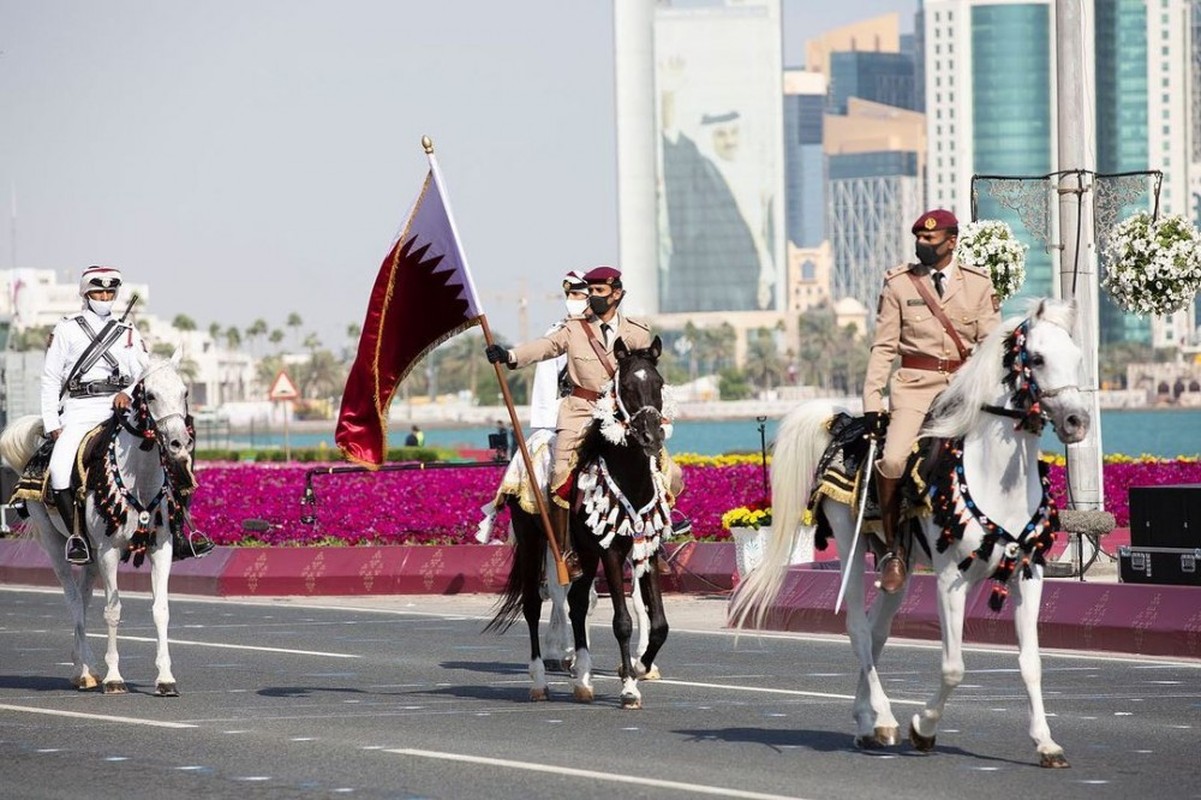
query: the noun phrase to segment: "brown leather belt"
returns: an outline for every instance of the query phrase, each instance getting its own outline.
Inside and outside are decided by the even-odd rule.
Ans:
[[[579,386],[573,386],[571,390],[570,394],[575,397],[581,398],[593,403],[597,402],[601,396],[599,392],[589,390]]]
[[[953,373],[963,365],[963,361],[917,355],[902,355],[901,362],[902,368],[932,371],[943,373]]]

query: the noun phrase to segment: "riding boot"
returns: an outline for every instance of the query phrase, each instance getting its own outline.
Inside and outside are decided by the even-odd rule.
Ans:
[[[179,502],[184,511],[184,523],[178,532],[172,527],[173,562],[192,557],[203,557],[213,550],[215,545],[208,536],[191,526],[191,515],[187,513],[191,502],[192,494],[180,496]]]
[[[90,544],[85,536],[76,531],[76,506],[74,493],[70,488],[52,491],[53,501],[63,521],[68,536],[65,548],[65,558],[70,564],[85,565],[92,561]]]
[[[570,509],[562,507],[552,502],[550,506],[550,517],[551,525],[568,573],[568,579],[573,582],[582,576],[583,572],[580,566],[578,556],[572,548],[570,533]]]
[[[875,476],[885,547],[885,554],[881,560],[880,575],[877,586],[881,591],[891,594],[902,588],[906,579],[906,553],[903,545],[899,540],[897,529],[899,524],[901,494],[899,489],[903,479],[886,477],[877,470]]]

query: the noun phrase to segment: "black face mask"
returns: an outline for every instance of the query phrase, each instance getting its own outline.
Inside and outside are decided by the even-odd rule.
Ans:
[[[927,267],[932,267],[940,258],[939,249],[940,245],[934,245],[923,242],[917,242],[915,248],[916,257],[921,264]]]
[[[612,297],[608,295],[604,297],[592,294],[589,298],[589,306],[592,312],[597,316],[602,316],[610,310]]]

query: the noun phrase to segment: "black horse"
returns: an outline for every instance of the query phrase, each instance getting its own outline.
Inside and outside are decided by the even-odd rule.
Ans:
[[[648,348],[630,351],[620,339],[614,345],[617,367],[612,390],[597,402],[597,417],[581,442],[570,532],[584,575],[569,588],[568,603],[576,650],[572,673],[573,697],[588,703],[593,697],[586,622],[590,590],[598,565],[602,563],[614,608],[613,628],[620,650],[621,705],[625,708],[641,708],[637,679],[646,675],[668,634],[657,567],[662,539],[671,534],[671,519],[665,462],[662,410],[664,381],[656,368],[662,343],[657,336]],[[649,615],[648,645],[639,659],[631,659],[630,642],[632,622],[623,590],[624,563],[633,563],[634,581]]]

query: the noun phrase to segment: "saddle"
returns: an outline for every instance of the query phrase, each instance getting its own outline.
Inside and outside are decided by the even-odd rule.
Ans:
[[[20,507],[24,501],[33,501],[52,506],[49,465],[55,441],[47,437],[26,465],[14,488],[9,504]],[[91,429],[83,438],[76,455],[71,481],[71,489],[78,495],[79,488],[87,485],[87,477],[90,471],[102,464],[105,448],[110,438],[115,434],[117,422],[115,417]]]
[[[864,418],[841,412],[831,418],[827,425],[831,440],[818,462],[814,487],[810,495],[805,515],[807,523],[816,525],[815,548],[825,550],[834,532],[821,508],[821,500],[827,498],[850,506],[857,511],[864,500],[862,492],[867,491],[863,531],[881,532],[880,513],[874,480],[861,481],[861,477],[872,467],[864,464],[869,450],[868,428]],[[910,455],[901,490],[902,496],[900,519],[903,528],[930,510],[925,496],[929,471],[935,467],[929,455],[939,453],[938,440],[922,440],[916,443]],[[876,453],[882,449],[884,442],[881,438]]]

